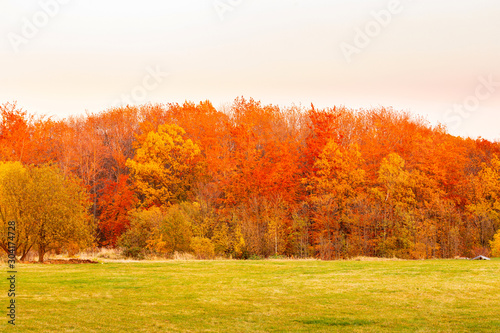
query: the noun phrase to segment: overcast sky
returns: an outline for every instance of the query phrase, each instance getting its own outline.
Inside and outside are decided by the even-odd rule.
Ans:
[[[19,106],[32,113],[61,117],[88,112],[98,112],[119,104],[159,103],[211,100],[216,107],[231,102],[238,96],[251,97],[264,103],[326,107],[338,105],[354,108],[386,106],[422,115],[434,124],[441,121],[455,135],[500,139],[500,1],[496,0],[260,0],[142,0],[44,0],[36,1],[0,0],[0,103],[17,101]]]

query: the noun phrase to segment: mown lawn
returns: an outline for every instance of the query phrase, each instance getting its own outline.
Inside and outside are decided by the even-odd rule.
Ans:
[[[450,260],[404,261],[340,261],[326,262],[310,260],[298,261],[286,260],[228,261],[187,261],[59,265],[17,264],[17,316],[15,329],[7,325],[7,316],[3,314],[0,332],[35,332],[270,332],[274,331],[315,332],[443,331],[448,332],[500,332],[500,260],[484,261]],[[8,281],[3,277],[1,285],[1,306],[6,315]],[[7,277],[5,266],[3,275]]]

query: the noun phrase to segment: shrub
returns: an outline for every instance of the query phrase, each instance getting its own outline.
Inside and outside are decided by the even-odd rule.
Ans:
[[[190,251],[191,229],[189,218],[180,207],[179,205],[174,205],[164,211],[157,207],[153,207],[147,210],[141,210],[131,213],[130,218],[130,227],[119,239],[118,244],[122,249],[125,256],[138,258],[143,257],[147,254],[157,254],[164,255],[173,254],[175,251],[184,252]]]
[[[145,258],[145,254],[143,249],[136,246],[131,246],[133,247],[124,248],[123,253],[124,256],[134,258],[132,259],[142,260]]]
[[[199,259],[213,259],[215,256],[214,244],[212,243],[210,239],[201,237],[193,237],[191,240],[191,247],[194,252],[195,256]]]
[[[255,254],[253,254],[249,256],[248,259],[249,260],[260,260],[264,259],[260,256]]]
[[[160,222],[163,217],[163,215],[159,208],[154,207],[148,210],[135,211],[130,214],[130,228],[118,239],[118,246],[123,249],[123,255],[137,259],[143,259],[147,250],[148,241],[153,233],[154,230]]]

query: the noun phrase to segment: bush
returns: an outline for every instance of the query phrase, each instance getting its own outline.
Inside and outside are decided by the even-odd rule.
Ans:
[[[214,245],[210,239],[201,237],[193,237],[191,240],[191,247],[197,259],[213,259],[215,256],[215,252]]]
[[[123,253],[124,256],[134,258],[132,259],[143,260],[145,257],[144,250],[136,246],[132,246],[134,247],[124,248]]]
[[[142,210],[136,211],[130,214],[130,227],[120,238],[117,245],[122,248],[125,256],[136,258],[142,258],[149,254],[167,255],[172,254],[176,251],[183,252],[190,252],[191,228],[189,218],[177,204],[164,211],[157,207],[153,207],[147,210]]]
[[[157,239],[161,242],[162,252],[171,254],[176,251],[181,252],[189,252],[190,248],[191,234],[192,236],[191,225],[189,216],[185,213],[180,205],[172,206],[165,212],[160,224],[155,231],[155,234],[159,236]]]
[[[148,210],[135,211],[130,214],[130,227],[119,239],[117,245],[123,249],[123,255],[127,257],[131,257],[135,259],[141,259],[145,257],[147,249],[148,241],[153,233],[153,231],[160,222],[163,217],[163,215],[159,208],[155,207]]]
[[[260,260],[264,259],[260,256],[255,254],[253,254],[249,256],[248,259],[249,260]]]
[[[284,255],[274,254],[275,255],[269,256],[269,259],[279,259],[279,260],[283,259],[287,259],[288,258]]]
[[[80,252],[80,247],[78,243],[73,241],[69,241],[65,248],[69,257],[73,258],[74,256]]]

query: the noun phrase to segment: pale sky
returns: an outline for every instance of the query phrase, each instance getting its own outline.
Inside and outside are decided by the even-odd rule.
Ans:
[[[283,106],[298,105],[324,107],[343,105],[350,108],[391,107],[424,116],[433,124],[443,122],[454,135],[500,139],[500,1],[496,0],[238,0],[42,0],[38,1],[0,0],[0,103],[17,101],[19,106],[31,113],[60,117],[101,111],[120,104],[160,103],[211,100],[217,108],[241,96]]]

